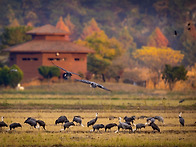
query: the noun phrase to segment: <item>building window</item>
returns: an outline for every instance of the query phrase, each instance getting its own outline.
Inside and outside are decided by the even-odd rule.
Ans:
[[[12,61],[15,59],[12,57],[9,59]]]
[[[48,58],[49,61],[53,61],[55,59],[53,58]]]
[[[80,60],[80,58],[76,58],[73,60],[78,61]]]
[[[30,58],[22,58],[23,61],[30,61]]]
[[[54,61],[52,60],[61,61],[59,60],[65,61],[67,59],[65,58],[48,58],[49,61]]]
[[[32,58],[33,61],[38,61],[38,58]]]
[[[22,58],[23,61],[38,61],[38,58]]]

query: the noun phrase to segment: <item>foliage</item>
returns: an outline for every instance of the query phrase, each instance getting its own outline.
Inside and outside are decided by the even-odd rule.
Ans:
[[[93,18],[86,24],[85,25],[85,26],[81,35],[81,39],[83,39],[83,40],[87,37],[91,35],[95,32],[100,32],[101,30],[98,26],[98,25],[95,19]]]
[[[196,31],[195,26],[191,23],[189,27],[187,29],[187,26],[184,30],[183,34],[180,39],[182,44],[182,48],[185,55],[185,58],[183,62],[187,65],[194,65],[196,62],[196,57],[195,59],[196,55]],[[190,30],[186,30],[189,28],[190,28]]]
[[[163,34],[160,29],[161,28],[156,27],[156,28],[149,37],[148,39],[147,46],[151,46],[160,48],[165,47],[169,46],[168,45],[168,40],[167,39]]]
[[[164,69],[162,73],[162,79],[164,79],[166,84],[168,83],[169,85],[170,90],[172,90],[174,85],[177,81],[183,80],[183,81],[187,80],[188,76],[187,78],[187,72],[188,72],[183,65],[179,66],[175,66],[173,67],[170,65],[166,64]]]
[[[7,66],[2,67],[4,68],[0,68],[0,85],[4,85],[5,87],[10,86],[14,88],[22,81],[23,77],[23,73],[21,69],[16,65],[11,66],[10,68]]]
[[[108,38],[108,37],[103,30],[99,32],[95,32],[91,35],[87,37],[86,37],[84,41],[80,40],[77,41],[78,44],[87,46],[88,47],[94,50],[95,50],[95,54],[92,54],[88,56],[88,70],[93,73],[96,74],[104,74],[106,71],[108,66],[111,65],[113,59],[119,56],[123,53],[123,50],[121,46],[121,43],[114,38]]]
[[[69,33],[70,33],[70,31],[68,27],[69,26],[66,26],[63,20],[62,15],[59,19],[59,20],[56,25],[56,28],[63,30]]]
[[[18,27],[5,27],[3,32],[0,37],[2,45],[1,44],[1,49],[4,48],[15,45],[31,40],[31,36],[30,35],[26,35],[26,32],[32,29],[31,27],[20,26]]]
[[[0,15],[0,32],[2,32],[4,27],[12,25],[16,26],[18,24],[25,25],[30,22],[34,26],[41,26],[47,24],[56,24],[60,16],[64,17],[65,24],[69,27],[71,34],[74,25],[74,32],[71,37],[76,40],[81,36],[84,27],[86,27],[88,21],[94,18],[98,24],[97,26],[107,34],[110,38],[114,37],[118,38],[125,46],[130,47],[134,46],[133,44],[129,45],[129,43],[125,44],[122,39],[120,40],[122,28],[127,27],[127,31],[132,37],[138,48],[140,48],[146,44],[147,37],[150,35],[157,25],[168,39],[172,49],[184,51],[183,54],[185,55],[184,62],[187,66],[189,64],[193,65],[195,60],[193,52],[195,47],[190,41],[190,37],[182,39],[184,35],[183,28],[187,29],[183,24],[188,24],[187,20],[192,22],[194,27],[195,17],[195,10],[194,12],[195,5],[194,0],[176,0],[170,1],[166,0],[138,1],[122,0],[124,1],[117,0],[113,1],[109,0],[105,1],[92,1],[86,0],[78,1],[80,0],[73,1],[63,0],[60,2],[57,0],[46,2],[42,0],[8,0],[10,1],[2,0],[0,2],[0,13],[4,15]],[[178,32],[178,36],[174,36],[174,29]],[[190,33],[194,33],[192,27]],[[133,49],[129,47],[130,51]]]
[[[56,77],[60,76],[60,71],[58,67],[52,66],[40,66],[38,69],[39,73],[46,79],[49,79],[56,76]]]
[[[129,52],[133,52],[136,48],[136,44],[133,39],[133,38],[130,34],[127,27],[124,27],[120,33],[118,39],[122,44],[124,49],[128,50]]]
[[[22,81],[23,77],[23,73],[21,69],[16,65],[14,63],[14,65],[10,67],[11,72],[10,73],[10,82],[11,80],[10,85],[11,87],[15,88],[18,84],[19,83]],[[13,71],[16,70],[18,71]]]
[[[73,34],[75,30],[75,26],[71,21],[71,16],[69,15],[67,15],[66,18],[64,18],[65,25],[68,27],[71,33],[72,34]]]
[[[0,69],[0,85],[4,85],[6,87],[9,85],[10,81],[10,73],[9,75],[10,70],[8,66],[4,66],[4,67]]]
[[[90,54],[88,57],[88,61],[87,66],[88,64],[88,70],[93,73],[97,75],[97,74],[101,74],[104,73],[107,68],[111,63],[112,62],[108,59],[104,58],[98,54]]]
[[[165,64],[167,64],[176,65],[176,64],[181,62],[184,56],[184,55],[179,52],[181,51],[176,51],[170,48],[160,48],[144,46],[144,47],[141,48],[143,49],[139,49],[134,52],[133,53],[134,58],[138,60],[148,67],[152,72],[153,74],[155,71],[156,75],[156,78],[155,76],[153,80],[155,87],[157,83],[158,81],[159,83],[160,76],[162,71],[163,71]]]

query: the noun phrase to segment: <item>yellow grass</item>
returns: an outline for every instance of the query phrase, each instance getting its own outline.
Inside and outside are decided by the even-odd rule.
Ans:
[[[170,92],[162,90],[147,90],[143,88],[131,86],[132,85],[105,83],[106,86],[113,90],[113,92],[109,93],[100,89],[96,89],[92,92],[87,85],[78,85],[74,88],[75,83],[71,83],[67,84],[63,83],[62,84],[46,85],[25,88],[25,91],[19,92],[9,89],[0,91],[0,116],[4,116],[4,120],[8,125],[14,122],[18,122],[22,124],[22,129],[18,128],[12,131],[7,131],[9,128],[3,128],[0,132],[1,135],[0,140],[1,146],[183,146],[196,146],[196,123],[195,125],[196,115],[195,102],[196,104],[195,92]],[[158,115],[164,117],[164,125],[160,122],[156,121],[156,124],[161,128],[161,133],[154,132],[150,126],[148,126],[140,132],[131,133],[122,130],[118,133],[114,133],[117,129],[116,127],[112,128],[111,132],[105,132],[103,129],[98,132],[90,132],[92,127],[87,128],[86,123],[90,120],[94,118],[97,112],[99,113],[97,123],[101,123],[105,125],[109,123],[119,123],[118,117],[130,116],[134,115],[137,117],[144,115],[149,117]],[[63,128],[60,124],[56,125],[54,123],[57,118],[62,115],[66,115],[71,122],[74,115],[79,115],[83,117],[82,121],[85,127],[77,126],[71,127],[70,130],[59,132]],[[32,128],[24,122],[27,117],[33,117],[42,120],[46,123],[46,131],[42,129],[38,130]],[[185,127],[180,127],[178,115],[182,111],[182,115],[185,120]],[[134,124],[141,123],[145,123],[146,119],[136,119]],[[185,99],[184,103],[179,104],[179,100]],[[112,120],[108,118],[112,116],[116,118]],[[79,105],[81,107],[75,107],[75,105]],[[64,106],[69,106],[68,108]]]

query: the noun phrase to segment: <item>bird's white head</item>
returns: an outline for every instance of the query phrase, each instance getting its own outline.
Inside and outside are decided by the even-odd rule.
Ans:
[[[4,117],[2,115],[1,119],[3,122]]]
[[[98,115],[98,113],[96,113],[96,118]]]
[[[180,112],[179,117],[181,117],[182,113],[183,112]]]

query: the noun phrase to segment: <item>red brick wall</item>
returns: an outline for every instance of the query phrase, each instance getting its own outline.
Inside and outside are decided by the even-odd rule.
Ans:
[[[21,68],[24,73],[24,75],[23,82],[27,82],[39,77],[41,77],[41,76],[38,71],[39,66],[43,65],[46,66],[53,66],[53,65],[49,59],[53,59],[52,61],[57,65],[69,71],[77,73],[81,73],[84,75],[86,74],[87,70],[87,54],[73,54],[59,53],[58,57],[55,53],[13,53],[11,54],[10,55],[10,60],[11,58],[14,59],[10,61],[10,63],[11,65],[16,64]],[[77,76],[73,76],[73,78],[80,78]],[[62,70],[61,69],[61,74],[65,73]]]
[[[26,54],[28,53],[24,54],[19,53],[21,54],[17,54],[16,59],[17,57],[17,61],[16,64],[21,68],[24,74],[23,82],[24,81],[30,81],[35,78],[38,77],[39,77],[38,67],[42,65],[42,54],[38,53],[36,54],[32,53]]]
[[[83,73],[85,75],[87,71],[87,54],[73,54],[59,53],[59,54],[57,57],[55,53],[46,53],[44,54],[43,55],[43,65],[47,65],[49,66],[53,65],[50,60],[47,59],[49,58],[54,59],[53,62],[54,63],[59,66],[69,71],[77,73]],[[63,71],[61,69],[61,71],[63,75]]]

